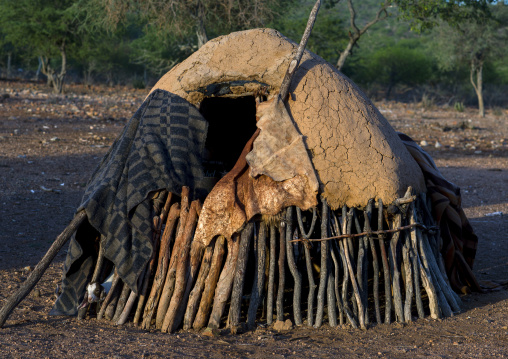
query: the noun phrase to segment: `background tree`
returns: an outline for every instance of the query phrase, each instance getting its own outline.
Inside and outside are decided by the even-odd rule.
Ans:
[[[0,0],[0,67],[3,78],[8,71],[15,78],[32,78],[39,65],[57,91],[61,90],[64,79],[91,84],[149,86],[178,62],[187,57],[209,38],[250,27],[261,26],[274,28],[295,41],[299,40],[305,27],[314,0],[215,0],[139,0],[48,0],[44,2],[29,0]],[[477,97],[470,87],[471,77],[480,93],[485,92],[485,103],[491,106],[503,106],[507,104],[508,68],[506,45],[498,41],[506,30],[501,19],[493,25],[487,22],[489,11],[485,9],[486,0],[457,1],[447,0],[388,0],[382,4],[380,0],[325,0],[307,48],[336,65],[342,53],[347,59],[340,69],[371,96],[378,99],[387,97],[401,101],[414,101],[421,97],[431,98],[437,103],[447,103],[458,98],[467,105],[476,103]],[[489,49],[481,52],[484,59],[481,67],[471,65],[471,59],[458,53],[472,44],[473,35],[494,34],[493,39],[477,41],[483,46],[497,39]],[[462,28],[473,33],[455,41],[458,34],[439,33],[437,27],[442,23],[455,31]],[[489,5],[494,16],[500,15],[503,9]],[[451,41],[460,45],[458,51],[451,45]],[[477,26],[488,24],[490,31]],[[384,19],[369,26],[378,17]],[[435,43],[436,37],[442,42],[442,46]],[[479,69],[471,76],[471,68]],[[422,31],[433,27],[437,31]]]
[[[121,22],[130,14],[136,14],[142,20],[166,34],[174,33],[183,37],[191,33],[195,34],[198,48],[207,42],[211,33],[215,36],[229,32],[263,25],[274,17],[279,7],[284,4],[286,0],[169,0],[165,1],[151,0],[82,0],[88,5],[82,8],[88,13],[88,19],[93,22],[99,23],[108,28],[113,28]]]
[[[122,26],[113,32],[108,32],[96,29],[92,30],[84,30],[80,35],[80,46],[73,54],[74,64],[82,74],[83,82],[88,85],[93,83],[95,78],[101,82],[111,85],[115,84],[114,80],[116,73],[122,71],[127,72],[129,58],[132,52],[131,45],[134,38],[141,36],[138,29],[130,29]]]
[[[6,69],[4,77],[10,78],[12,73],[12,60],[16,49],[10,41],[6,40],[5,36],[0,28],[0,53],[1,57],[0,59],[0,63],[4,63]]]
[[[484,20],[490,18],[490,11],[489,6],[494,0],[421,0],[417,1],[411,0],[394,0],[393,2],[397,5],[401,19],[405,19],[410,21],[413,30],[420,32],[423,30],[431,29],[443,21],[449,25],[454,26],[468,20]]]
[[[469,77],[476,94],[478,102],[479,115],[485,117],[485,109],[483,95],[483,70],[486,62],[494,60],[507,54],[506,44],[508,43],[508,6],[502,3],[492,6],[492,11],[493,17],[488,19],[478,19],[470,17],[456,23],[452,26],[446,23],[441,24],[435,31],[436,46],[437,50],[435,55],[441,68],[445,70],[449,70],[457,67],[462,63],[467,63],[469,67]]]
[[[135,64],[142,66],[151,73],[159,77],[168,71],[174,66],[192,54],[197,48],[193,41],[193,37],[188,37],[180,39],[170,34],[160,32],[151,25],[145,25],[142,36],[135,39],[130,43],[130,61]]]
[[[349,40],[345,48],[340,53],[336,66],[338,70],[342,69],[347,59],[352,53],[353,49],[357,44],[362,35],[364,35],[367,30],[380,21],[386,19],[389,15],[389,10],[393,5],[393,1],[386,1],[380,4],[380,6],[377,10],[375,16],[362,25],[358,25],[357,14],[353,0],[347,0],[347,4],[349,13]]]
[[[348,28],[349,40],[341,52],[336,64],[338,70],[342,69],[347,59],[352,53],[359,40],[371,27],[384,20],[398,11],[400,18],[410,21],[413,29],[418,31],[431,28],[436,25],[438,20],[440,19],[452,25],[459,23],[464,20],[472,18],[485,17],[488,12],[488,0],[422,0],[418,1],[408,0],[387,0],[383,2],[377,0],[371,1],[345,0],[347,1],[335,0],[329,0],[328,5],[329,8],[335,8],[344,14],[348,14],[349,27]],[[343,8],[347,6],[347,11]]]
[[[375,52],[371,58],[370,75],[371,81],[384,84],[386,89],[384,98],[388,99],[395,85],[401,84],[409,86],[413,86],[425,83],[429,78],[432,71],[432,63],[428,56],[412,41],[401,41],[394,45],[384,47]]]
[[[61,93],[67,70],[67,60],[68,52],[77,41],[76,37],[77,23],[75,15],[70,10],[73,0],[48,0],[44,1],[22,0],[11,1],[7,0],[0,0],[0,21],[6,40],[11,42],[15,46],[24,46],[32,56],[38,56],[41,61],[43,74],[47,76],[48,84],[53,86],[55,92]]]

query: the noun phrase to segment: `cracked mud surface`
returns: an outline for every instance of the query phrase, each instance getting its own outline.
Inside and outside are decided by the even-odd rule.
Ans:
[[[473,108],[461,113],[438,107],[426,109],[414,104],[378,103],[380,111],[396,129],[413,137],[417,142],[426,141],[427,147],[445,176],[462,187],[464,208],[480,239],[474,270],[482,284],[496,288],[486,293],[463,296],[463,312],[441,321],[426,319],[407,324],[378,325],[364,331],[347,328],[333,329],[325,325],[321,329],[297,328],[290,331],[277,332],[271,328],[260,327],[255,331],[233,336],[224,329],[218,337],[210,338],[199,333],[181,331],[171,335],[140,330],[129,324],[119,328],[106,321],[87,320],[81,321],[66,317],[51,317],[47,315],[54,300],[54,289],[60,278],[64,252],[60,253],[34,290],[13,312],[0,332],[0,358],[56,358],[83,357],[98,358],[235,357],[272,358],[346,357],[499,358],[508,357],[508,116],[507,110],[488,113],[485,119],[478,118]],[[87,179],[127,120],[140,105],[147,92],[125,89],[70,87],[66,96],[54,96],[40,85],[0,81],[0,305],[24,280],[71,218],[81,198]]]

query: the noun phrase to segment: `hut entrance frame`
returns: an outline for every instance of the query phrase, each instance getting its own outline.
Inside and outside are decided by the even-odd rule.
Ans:
[[[200,112],[208,123],[208,131],[205,145],[204,162],[205,177],[214,178],[216,182],[226,173],[232,169],[240,155],[245,145],[256,130],[256,107],[255,96],[228,97],[209,97],[204,99],[201,103],[199,107]]]

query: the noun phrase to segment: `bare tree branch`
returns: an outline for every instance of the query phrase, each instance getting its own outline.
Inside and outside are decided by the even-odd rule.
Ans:
[[[388,14],[387,9],[392,5],[392,1],[388,0],[382,6],[377,12],[375,18],[366,24],[360,29],[356,23],[356,11],[353,4],[353,0],[348,0],[347,2],[350,14],[350,25],[353,31],[349,33],[349,41],[345,49],[341,52],[336,67],[341,70],[348,56],[352,54],[352,50],[359,40],[362,35],[371,27],[375,24],[387,18]]]

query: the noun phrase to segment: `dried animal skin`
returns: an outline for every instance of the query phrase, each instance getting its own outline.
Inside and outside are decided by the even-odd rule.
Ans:
[[[216,235],[222,235],[230,239],[234,233],[242,229],[245,223],[257,215],[277,215],[283,208],[294,205],[306,210],[317,204],[316,193],[311,186],[307,177],[301,175],[282,181],[275,181],[268,176],[262,175],[254,178],[249,175],[249,167],[245,158],[252,148],[254,141],[259,133],[259,129],[248,142],[234,168],[217,183],[204,202],[195,233],[194,241],[199,241],[206,247]]]
[[[277,101],[277,99],[273,99],[267,102],[260,103],[257,108],[257,115],[259,119],[256,126],[261,130],[259,135],[254,142],[252,151],[246,157],[251,169],[250,176],[255,177],[261,174],[266,175],[274,180],[279,182],[287,180],[299,175],[306,177],[313,192],[317,193],[319,185],[312,163],[308,155],[302,136],[295,127],[282,101]]]

